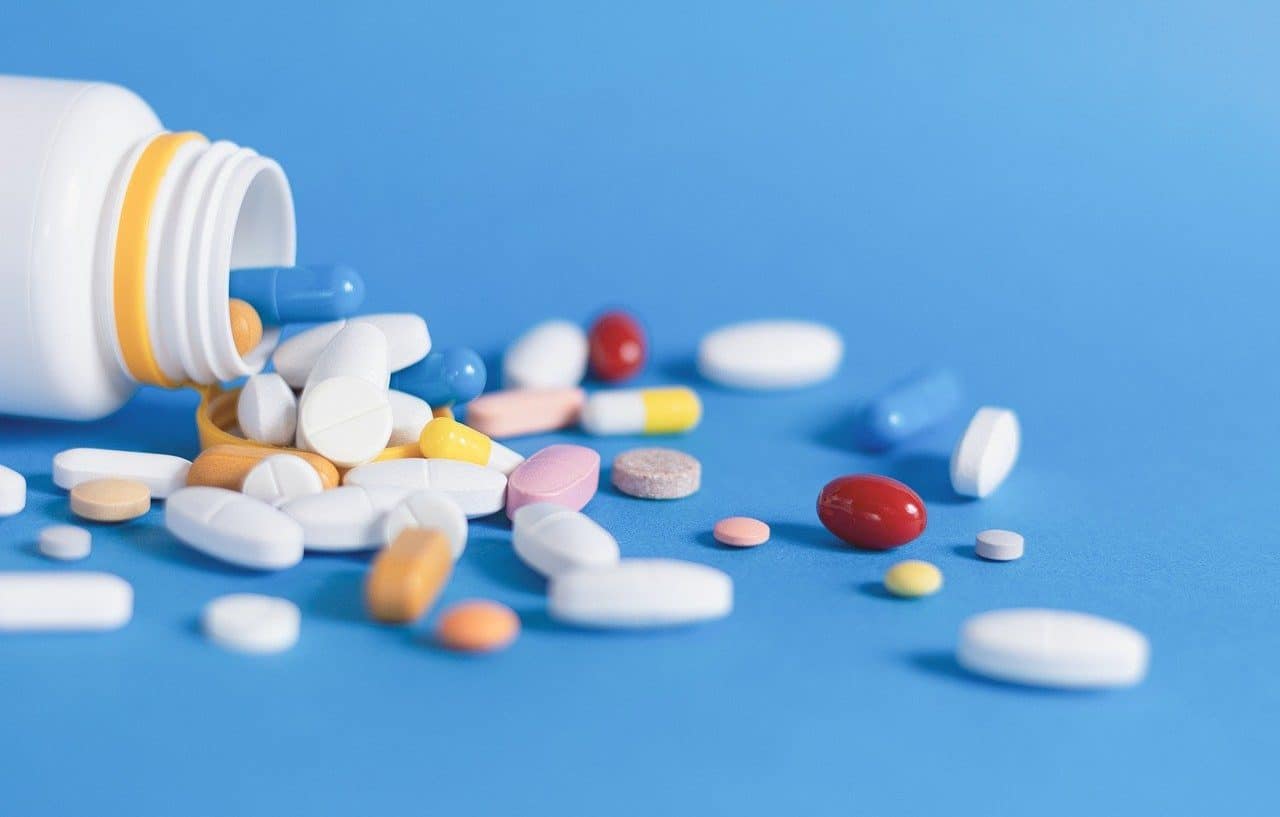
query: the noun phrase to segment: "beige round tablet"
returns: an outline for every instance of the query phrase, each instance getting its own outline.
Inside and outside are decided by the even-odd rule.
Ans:
[[[150,511],[151,497],[149,488],[142,482],[124,479],[109,478],[86,481],[75,486],[70,493],[70,503],[72,512],[81,517],[92,521],[117,522],[136,518]]]
[[[614,486],[623,493],[634,497],[648,499],[676,499],[686,497],[696,492],[700,488],[701,465],[697,459],[680,451],[664,448],[639,448],[620,453],[613,461],[611,475]]]

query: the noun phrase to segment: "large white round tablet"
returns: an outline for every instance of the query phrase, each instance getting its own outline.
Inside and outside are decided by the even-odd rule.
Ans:
[[[305,547],[313,551],[332,552],[346,552],[383,546],[384,522],[387,513],[401,501],[410,491],[399,487],[346,485],[326,492],[298,497],[283,504],[280,509],[303,528]]]
[[[843,357],[843,342],[839,334],[827,326],[815,322],[783,320],[765,320],[731,325],[712,332],[700,341],[697,359],[698,370],[707,379],[722,385],[742,389],[765,390],[796,388],[818,383],[832,377]]]
[[[1023,557],[1025,543],[1022,535],[1013,531],[997,529],[988,529],[978,533],[976,537],[975,551],[978,556],[985,559],[995,561],[1011,561]]]
[[[49,558],[64,561],[80,560],[89,556],[91,551],[91,532],[80,526],[61,524],[46,527],[41,530],[38,539],[38,548],[40,553]]]
[[[0,517],[9,516],[16,514],[23,510],[26,504],[26,482],[25,477],[16,471],[0,464]]]
[[[293,388],[302,388],[322,351],[348,322],[369,323],[381,329],[387,340],[388,369],[393,372],[408,367],[425,357],[431,349],[431,341],[427,325],[420,316],[406,313],[370,315],[323,324],[288,338],[277,347],[272,359],[277,371]]]
[[[299,456],[283,453],[264,458],[247,473],[241,485],[241,493],[277,507],[284,502],[302,495],[318,493],[324,490],[324,483],[315,468]]]
[[[531,568],[546,577],[551,578],[577,569],[607,567],[617,564],[620,558],[619,546],[613,536],[595,521],[581,513],[549,502],[539,502],[520,507],[512,517],[513,531],[513,547],[518,557]]]
[[[299,639],[301,614],[297,606],[286,599],[251,593],[239,593],[221,596],[205,605],[201,618],[202,628],[207,637],[216,644],[226,649],[253,654],[266,654],[282,652],[293,647]]]
[[[183,488],[169,497],[165,504],[165,526],[178,539],[209,556],[244,567],[268,570],[287,568],[297,564],[303,556],[303,529],[291,518],[268,504],[234,491],[208,486]]]
[[[446,493],[436,490],[419,490],[409,494],[387,513],[383,523],[384,528],[383,541],[389,544],[406,528],[434,529],[439,530],[446,536],[454,560],[458,559],[465,549],[468,531],[466,515],[456,501]]]
[[[950,473],[953,490],[960,495],[981,498],[990,495],[1004,482],[1015,464],[1020,450],[1020,425],[1016,414],[1009,409],[987,406],[979,409],[972,418],[953,452],[950,465]]]
[[[548,612],[556,620],[581,626],[611,628],[640,628],[680,625],[724,617],[732,611],[733,583],[728,575],[709,566],[671,559],[625,559],[612,566],[578,569],[553,577],[548,590]]]
[[[577,386],[585,375],[588,358],[588,340],[582,328],[575,324],[564,320],[553,320],[536,325],[517,339],[506,351],[503,362],[503,384],[505,388],[556,388]]]
[[[393,446],[418,443],[423,427],[433,419],[432,408],[427,402],[414,395],[395,390],[389,390],[387,394],[392,412],[393,426],[388,445]]]
[[[1144,635],[1129,626],[1102,617],[1071,611],[1027,608],[998,610],[973,616],[962,624],[956,658],[960,664],[971,672],[999,680],[1031,685],[1067,688],[1093,688],[1127,686],[1140,682],[1146,675],[1149,657],[1149,644]]]
[[[53,459],[53,481],[59,487],[69,491],[82,482],[107,478],[131,479],[147,485],[153,498],[162,499],[185,486],[187,475],[192,463],[184,458],[164,454],[89,448],[75,448],[59,452]]]
[[[325,457],[340,467],[352,467],[369,461],[379,454],[389,441],[392,427],[392,414],[386,391],[363,379],[352,376],[338,376],[313,385],[306,391],[300,405],[298,425],[299,439],[304,441],[308,449]]]
[[[493,514],[505,508],[507,487],[507,477],[499,471],[465,461],[436,458],[421,459],[410,458],[367,463],[348,471],[344,478],[344,485],[379,486],[394,487],[405,491],[431,489],[448,494],[461,507],[467,518],[476,518]]]
[[[273,445],[290,445],[293,441],[296,430],[297,414],[297,400],[292,390],[281,376],[275,373],[251,375],[242,388],[237,401],[237,421],[244,434],[248,439]]]

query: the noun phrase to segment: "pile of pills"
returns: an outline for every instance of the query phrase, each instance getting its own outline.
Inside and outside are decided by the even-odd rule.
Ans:
[[[310,552],[372,552],[364,583],[364,605],[372,622],[403,627],[430,615],[467,548],[469,520],[501,513],[511,519],[513,555],[544,580],[550,618],[569,627],[620,629],[684,626],[728,616],[734,607],[734,581],[721,569],[673,558],[628,558],[614,535],[585,512],[600,487],[602,457],[589,445],[556,443],[524,455],[499,441],[577,427],[589,435],[678,435],[699,427],[703,402],[689,385],[612,389],[641,373],[651,355],[642,322],[624,311],[607,311],[585,328],[565,319],[539,323],[514,339],[502,359],[502,389],[486,392],[487,372],[479,354],[463,347],[435,350],[426,322],[415,314],[354,315],[364,284],[346,267],[234,270],[227,324],[242,355],[264,342],[264,324],[325,320],[279,344],[271,358],[275,370],[248,377],[235,398],[236,417],[226,431],[240,440],[208,446],[192,461],[166,454],[81,448],[61,452],[53,460],[53,482],[68,491],[72,513],[95,523],[128,523],[163,501],[164,524],[174,538],[211,559],[258,571],[292,569]],[[1005,681],[1068,687],[1129,685],[1143,678],[1149,649],[1140,633],[1106,619],[1054,610],[1004,610],[974,616],[962,628],[956,658],[972,672]],[[707,334],[697,349],[697,371],[718,387],[757,392],[814,386],[832,377],[843,359],[843,339],[829,327],[804,321],[759,321],[728,326]],[[0,629],[113,629],[132,616],[133,589],[121,578],[97,572],[0,573]],[[847,474],[830,480],[817,496],[817,521],[853,548],[878,551],[901,548],[921,538],[929,522],[924,500],[908,485],[878,474]],[[945,422],[962,403],[960,379],[948,369],[915,373],[865,402],[852,435],[872,451],[885,451]],[[972,416],[951,452],[949,479],[955,494],[980,500],[998,491],[1016,465],[1021,443],[1020,421],[1010,409],[983,405]],[[210,641],[231,650],[259,654],[286,651],[300,638],[302,614],[288,599],[234,593],[209,601],[199,620]],[[648,446],[618,453],[608,470],[612,487],[628,498],[673,501],[695,494],[702,486],[702,463],[676,448]],[[498,602],[474,598],[437,615],[434,643],[461,653],[495,652],[511,645],[520,635],[520,617]],[[883,575],[883,589],[898,598],[921,599],[942,591],[943,572],[930,561],[911,559],[893,564]],[[39,553],[69,562],[90,557],[92,533],[83,527],[54,524],[39,534]],[[713,538],[727,548],[750,549],[770,541],[769,524],[748,516],[729,516],[714,523]],[[1018,532],[992,529],[976,533],[975,555],[992,563],[1022,559],[1025,541]],[[0,516],[20,512],[26,503],[24,477],[0,466]],[[587,376],[611,388],[584,389]]]

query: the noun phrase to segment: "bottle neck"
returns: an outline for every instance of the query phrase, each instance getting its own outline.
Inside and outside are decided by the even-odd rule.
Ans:
[[[197,133],[165,133],[149,138],[135,150],[117,193],[119,203],[113,250],[106,262],[111,294],[106,326],[113,326],[120,365],[133,380],[156,385],[206,384],[231,380],[261,370],[279,338],[279,328],[268,328],[259,344],[242,357],[236,350],[229,322],[229,276],[231,268],[295,264],[295,227],[292,197],[286,177],[278,163],[226,141],[209,142]]]

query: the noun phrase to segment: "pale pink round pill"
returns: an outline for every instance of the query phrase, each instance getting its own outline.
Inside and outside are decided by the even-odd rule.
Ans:
[[[770,529],[767,524],[757,519],[746,517],[730,517],[718,521],[714,527],[713,532],[714,538],[719,542],[728,546],[741,547],[753,547],[767,542],[770,536]]]

